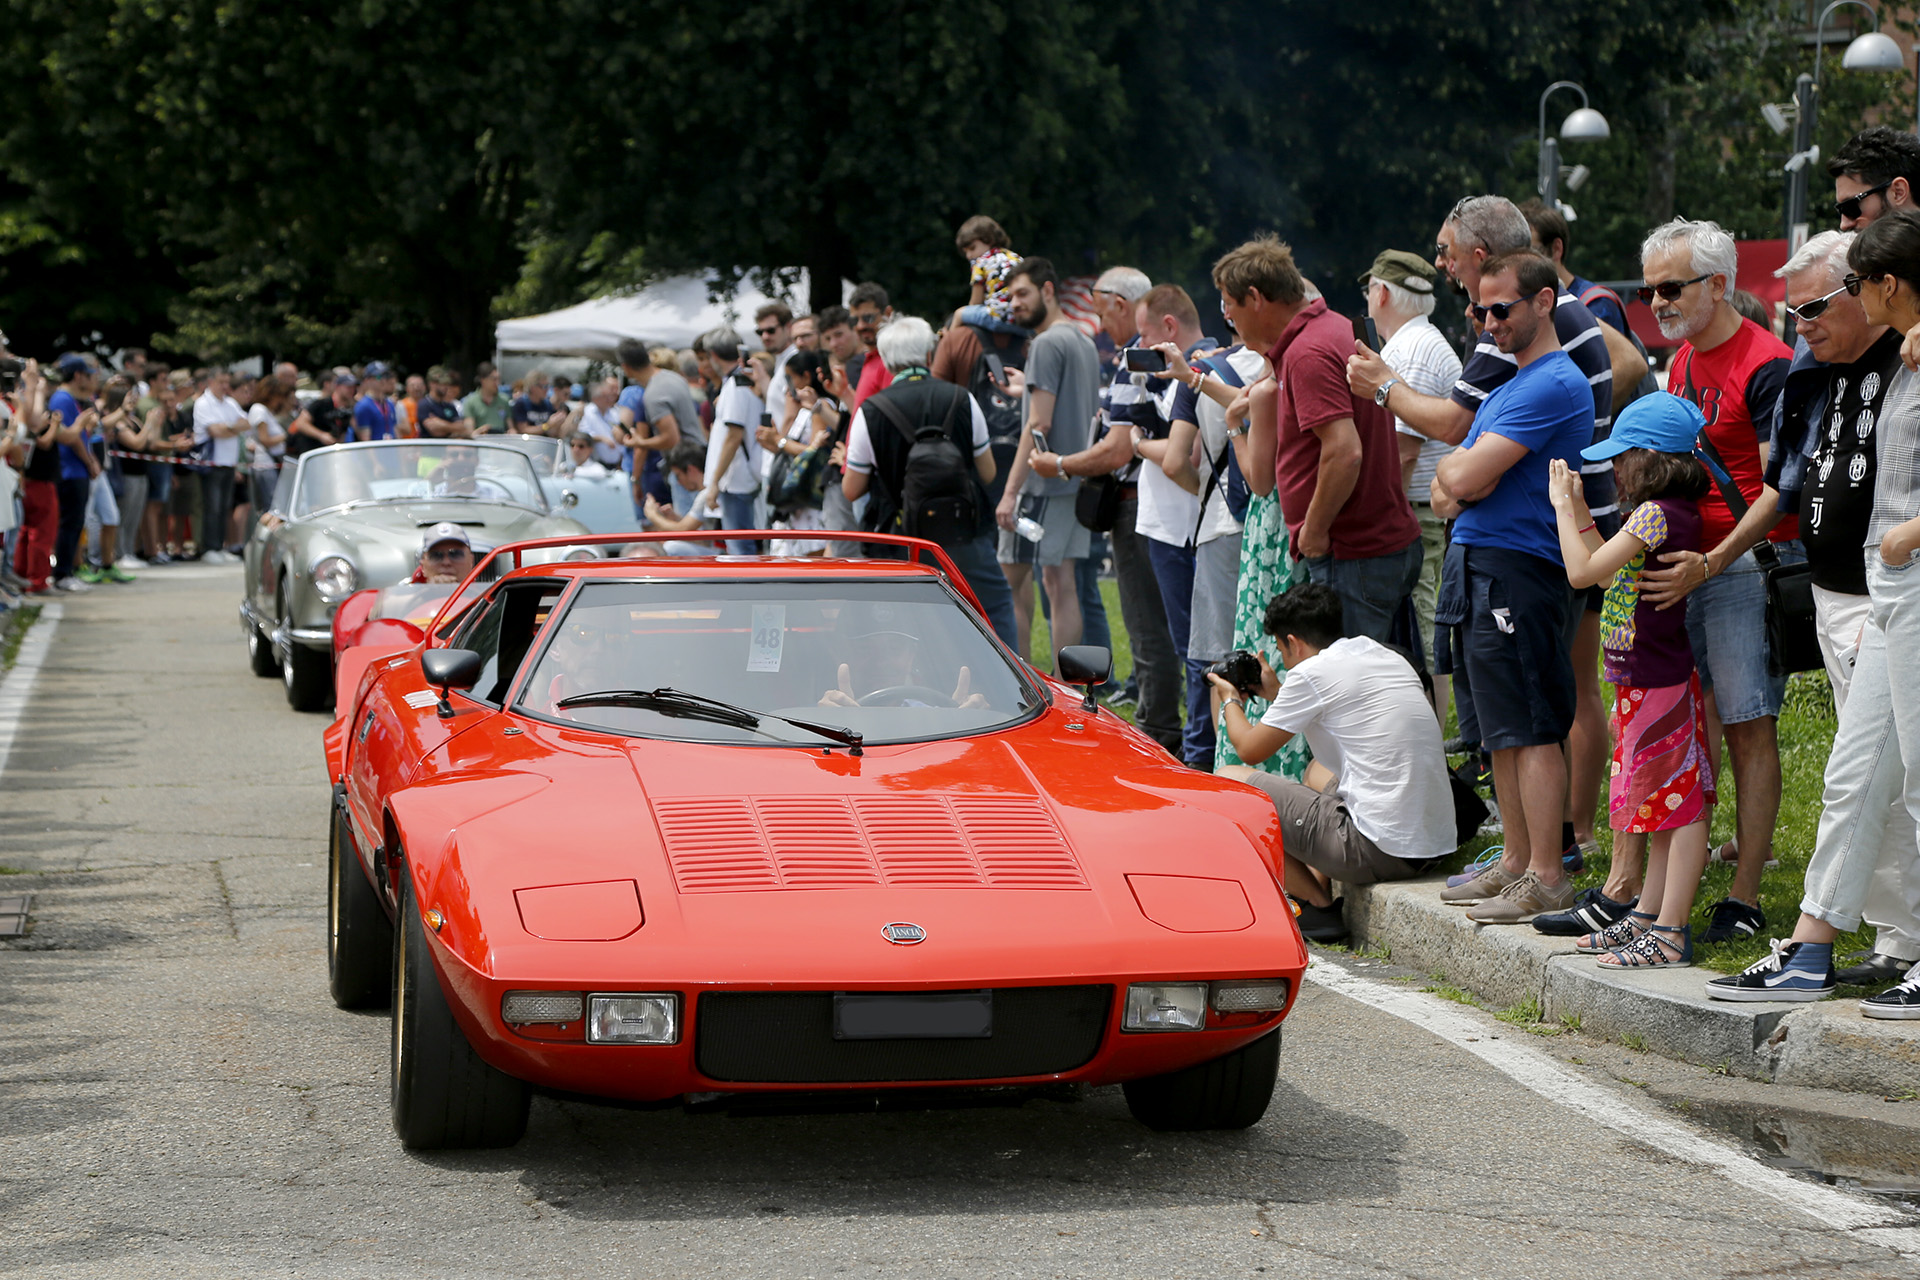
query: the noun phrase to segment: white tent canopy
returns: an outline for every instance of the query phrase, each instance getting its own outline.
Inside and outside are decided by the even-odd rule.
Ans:
[[[733,328],[750,347],[757,346],[751,321],[758,306],[774,299],[743,279],[731,296],[714,302],[711,291],[718,274],[710,271],[701,274],[667,277],[634,293],[602,297],[549,313],[507,320],[496,325],[496,349],[500,354],[531,353],[611,359],[620,340],[634,338],[656,346],[686,347],[699,335],[723,325]],[[788,294],[781,298],[798,313],[808,310],[809,282],[804,270]]]

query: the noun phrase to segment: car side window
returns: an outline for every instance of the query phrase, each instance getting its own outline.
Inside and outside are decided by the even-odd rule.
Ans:
[[[484,658],[481,674],[469,696],[490,705],[500,706],[538,631],[564,590],[564,584],[553,582],[517,583],[500,591],[457,632],[452,646],[477,651]]]

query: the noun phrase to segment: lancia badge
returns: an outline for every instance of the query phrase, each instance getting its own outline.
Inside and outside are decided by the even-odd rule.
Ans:
[[[882,926],[882,934],[888,941],[898,945],[914,945],[924,941],[927,935],[925,930],[916,924],[905,922],[892,922]]]

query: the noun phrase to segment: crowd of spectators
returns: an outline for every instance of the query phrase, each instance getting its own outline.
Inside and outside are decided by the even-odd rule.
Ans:
[[[1315,937],[1343,932],[1332,884],[1416,875],[1455,846],[1439,728],[1453,718],[1467,783],[1491,783],[1503,842],[1443,892],[1482,924],[1532,923],[1621,968],[1691,964],[1696,946],[1755,936],[1770,927],[1758,899],[1780,806],[1783,661],[1770,648],[1769,573],[1809,565],[1819,648],[1843,715],[1802,921],[1760,966],[1711,987],[1721,998],[1807,998],[1843,981],[1893,983],[1920,957],[1920,771],[1902,763],[1920,712],[1907,666],[1908,570],[1920,541],[1920,384],[1902,361],[1902,337],[1920,323],[1920,140],[1876,127],[1829,161],[1842,230],[1815,235],[1782,269],[1789,304],[1781,321],[1736,288],[1735,241],[1715,223],[1676,218],[1646,234],[1639,293],[1671,348],[1663,368],[1630,329],[1623,299],[1572,270],[1570,224],[1558,209],[1481,194],[1461,199],[1439,225],[1432,255],[1385,245],[1354,287],[1325,294],[1277,237],[1256,237],[1220,257],[1206,298],[1119,265],[1090,282],[1091,321],[1068,311],[1069,284],[1047,258],[1021,255],[993,218],[972,217],[955,234],[967,287],[936,320],[894,314],[885,288],[869,281],[813,316],[770,301],[754,314],[752,339],[722,327],[681,352],[621,342],[615,375],[563,390],[537,369],[509,388],[483,363],[469,390],[445,367],[400,382],[380,361],[307,380],[283,365],[262,378],[154,367],[133,351],[110,373],[82,354],[23,369],[11,398],[21,501],[8,587],[80,591],[149,563],[230,555],[287,457],[349,439],[532,432],[568,438],[575,466],[629,474],[636,514],[654,530],[731,530],[731,551],[836,556],[890,553],[862,535],[908,533],[943,547],[1001,638],[1024,655],[1039,610],[1053,646],[1112,643],[1102,578],[1110,568],[1134,669],[1097,693],[1133,703],[1135,724],[1190,767],[1249,779],[1268,789],[1287,828],[1288,885]],[[1707,847],[1724,746],[1736,797],[1733,841]],[[1738,864],[1695,939],[1693,896],[1709,858]],[[1606,884],[1573,891],[1603,812],[1614,834]],[[1879,926],[1875,950],[1836,973],[1832,939],[1866,919]],[[1880,1016],[1920,1016],[1920,982],[1878,996]],[[1471,330],[1462,350],[1435,324],[1457,306]]]

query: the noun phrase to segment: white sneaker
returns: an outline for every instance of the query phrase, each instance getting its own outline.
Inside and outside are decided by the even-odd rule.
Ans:
[[[68,576],[57,581],[53,585],[56,590],[72,593],[83,593],[91,590],[92,586],[72,576]]]
[[[123,555],[115,563],[115,567],[125,571],[149,568],[147,561],[135,555]]]
[[[234,562],[234,557],[223,550],[214,549],[207,552],[201,558],[201,564],[228,564]]]

